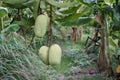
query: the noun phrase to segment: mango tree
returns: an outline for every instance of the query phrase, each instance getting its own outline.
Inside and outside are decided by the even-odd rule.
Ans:
[[[119,29],[119,25],[120,17],[117,16],[120,16],[120,2],[117,0],[100,0],[102,1],[94,0],[70,0],[72,1],[66,0],[62,1],[62,0],[57,1],[53,0],[13,0],[0,0],[1,3],[2,1],[2,7],[6,7],[10,8],[12,10],[17,10],[16,14],[15,12],[15,18],[13,14],[12,16],[12,20],[13,19],[10,25],[14,23],[20,25],[20,29],[24,31],[25,33],[30,32],[30,33],[33,32],[33,27],[35,23],[35,21],[38,15],[44,14],[46,12],[49,17],[50,17],[50,21],[48,29],[48,43],[51,44],[52,40],[52,28],[53,24],[55,25],[66,26],[70,27],[73,26],[88,25],[92,22],[98,22],[97,24],[100,26],[101,30],[100,29],[101,41],[101,45],[99,57],[99,69],[101,70],[105,70],[107,67],[107,70],[108,76],[112,74],[112,68],[109,53],[109,36],[111,35],[110,32],[113,34],[113,29],[115,32]],[[3,28],[3,20],[1,20],[0,26]],[[6,10],[3,8],[2,8],[1,10],[5,12],[6,15]],[[107,65],[104,64],[107,63]],[[1,19],[3,16],[2,17],[0,17]],[[0,15],[1,16],[1,13]]]

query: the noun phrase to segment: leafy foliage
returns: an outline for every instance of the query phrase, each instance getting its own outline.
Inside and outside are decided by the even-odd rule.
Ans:
[[[0,7],[0,18],[1,18],[7,15],[8,13],[8,9],[3,7]]]
[[[3,2],[2,4],[0,3],[0,23],[0,27],[2,27],[0,35],[0,78],[7,80],[7,79],[26,80],[56,80],[61,79],[60,76],[61,74],[65,76],[65,79],[73,79],[73,76],[77,74],[75,73],[85,72],[85,69],[81,70],[81,67],[94,67],[90,65],[92,64],[90,63],[95,64],[91,61],[91,58],[95,58],[94,57],[98,59],[98,55],[92,55],[92,57],[85,54],[84,49],[84,44],[85,38],[82,42],[75,44],[70,45],[72,44],[71,43],[70,39],[66,39],[65,41],[61,42],[60,37],[66,38],[62,36],[60,32],[58,34],[58,31],[53,30],[53,39],[58,39],[53,41],[54,42],[59,43],[63,46],[63,50],[62,63],[60,67],[56,67],[59,68],[55,70],[53,66],[46,66],[39,58],[37,53],[40,46],[44,45],[48,42],[47,41],[49,35],[47,34],[42,38],[34,37],[33,28],[36,19],[38,15],[43,14],[44,14],[45,11],[50,18],[51,16],[51,21],[53,24],[52,30],[53,29],[59,25],[61,27],[83,26],[86,27],[86,26],[91,27],[89,26],[96,27],[94,24],[96,19],[95,15],[102,12],[104,13],[104,16],[108,17],[108,25],[110,29],[110,34],[107,36],[111,36],[110,40],[109,38],[110,44],[110,52],[114,53],[119,54],[119,49],[117,52],[116,48],[118,48],[117,41],[114,39],[119,39],[120,37],[119,33],[120,25],[120,1],[116,0],[61,0],[30,0],[0,0],[0,2]],[[100,75],[96,76],[96,75],[91,78],[84,76],[83,78],[78,76],[78,79],[84,80],[91,79],[93,80],[97,78],[102,79],[107,79],[102,77],[104,75]],[[30,42],[30,46],[28,48],[28,46]],[[98,51],[99,53],[99,49],[95,49]],[[55,34],[57,33],[58,35]],[[78,68],[75,67],[77,66]]]
[[[2,31],[0,32],[5,33],[10,34],[10,33],[18,31],[20,28],[21,27],[17,24],[12,24],[10,25],[5,29]]]
[[[46,0],[48,3],[56,7],[64,8],[69,7],[74,7],[74,6],[79,4],[80,3],[74,2],[68,2],[62,3],[57,1],[51,0]]]

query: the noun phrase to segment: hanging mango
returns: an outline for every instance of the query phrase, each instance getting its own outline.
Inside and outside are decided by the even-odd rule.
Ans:
[[[46,15],[39,15],[36,19],[34,29],[35,35],[39,37],[43,37],[45,34],[47,30],[47,26],[48,26],[50,20],[48,16]]]

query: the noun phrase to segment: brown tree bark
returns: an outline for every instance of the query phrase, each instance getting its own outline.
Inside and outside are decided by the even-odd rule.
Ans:
[[[72,29],[73,31],[72,38],[72,42],[75,43],[77,42],[77,27],[73,27]]]
[[[49,47],[52,43],[52,5],[50,5],[50,17],[49,15],[50,19],[49,25],[48,28],[49,26],[48,30],[49,28],[48,37],[47,44]]]
[[[100,47],[100,51],[99,58],[98,67],[100,72],[103,70],[105,70],[105,61],[106,63],[105,58],[105,34],[103,29],[101,29],[100,32],[101,42]]]
[[[109,33],[109,26],[107,20],[107,16],[104,16],[105,21],[104,19],[104,21],[102,20],[100,20],[101,22],[98,23],[101,25],[102,29],[100,32],[101,34],[101,45],[100,50],[99,61],[98,66],[99,64],[99,70],[101,71],[102,70],[106,70],[106,76],[110,76],[113,75],[112,65],[111,62],[110,57],[108,53],[109,53],[109,39],[108,41]],[[102,23],[103,21],[104,23],[102,25]],[[102,19],[101,17],[100,19]]]
[[[109,29],[108,18],[109,17],[105,16],[105,26],[102,26],[106,29],[104,29],[105,35],[105,55],[107,63],[107,67],[106,76],[108,76],[108,77],[113,75],[113,72],[112,65],[110,57],[108,53],[109,53]]]

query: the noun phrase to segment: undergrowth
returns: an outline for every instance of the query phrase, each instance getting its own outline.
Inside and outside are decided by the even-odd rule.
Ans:
[[[1,43],[0,41],[0,76],[1,80],[49,80],[56,79],[58,78],[58,74],[53,68],[42,63],[42,61],[40,59],[37,54],[37,50],[36,50],[31,47],[30,46],[27,50],[27,46],[25,42],[26,41],[24,41],[18,36],[16,36],[13,34],[10,35],[6,37],[2,36],[0,38]]]
[[[82,42],[78,42],[81,44],[71,44],[71,42],[68,42],[64,44],[61,44],[61,45],[63,52],[62,58],[62,62],[60,66],[56,68],[55,67],[46,65],[42,62],[37,53],[40,46],[42,46],[44,43],[39,42],[39,40],[34,40],[29,48],[28,47],[28,43],[31,43],[27,41],[23,38],[23,37],[17,34],[12,33],[6,36],[3,34],[0,35],[0,80],[96,80],[97,77],[98,79],[99,80],[112,80],[112,78],[107,78],[100,74],[95,74],[91,76],[89,76],[89,74],[86,75],[87,68],[91,68],[95,67],[96,62],[91,62],[89,56],[85,53],[84,52],[84,47],[81,47],[85,44]],[[37,44],[38,43],[40,44]]]

